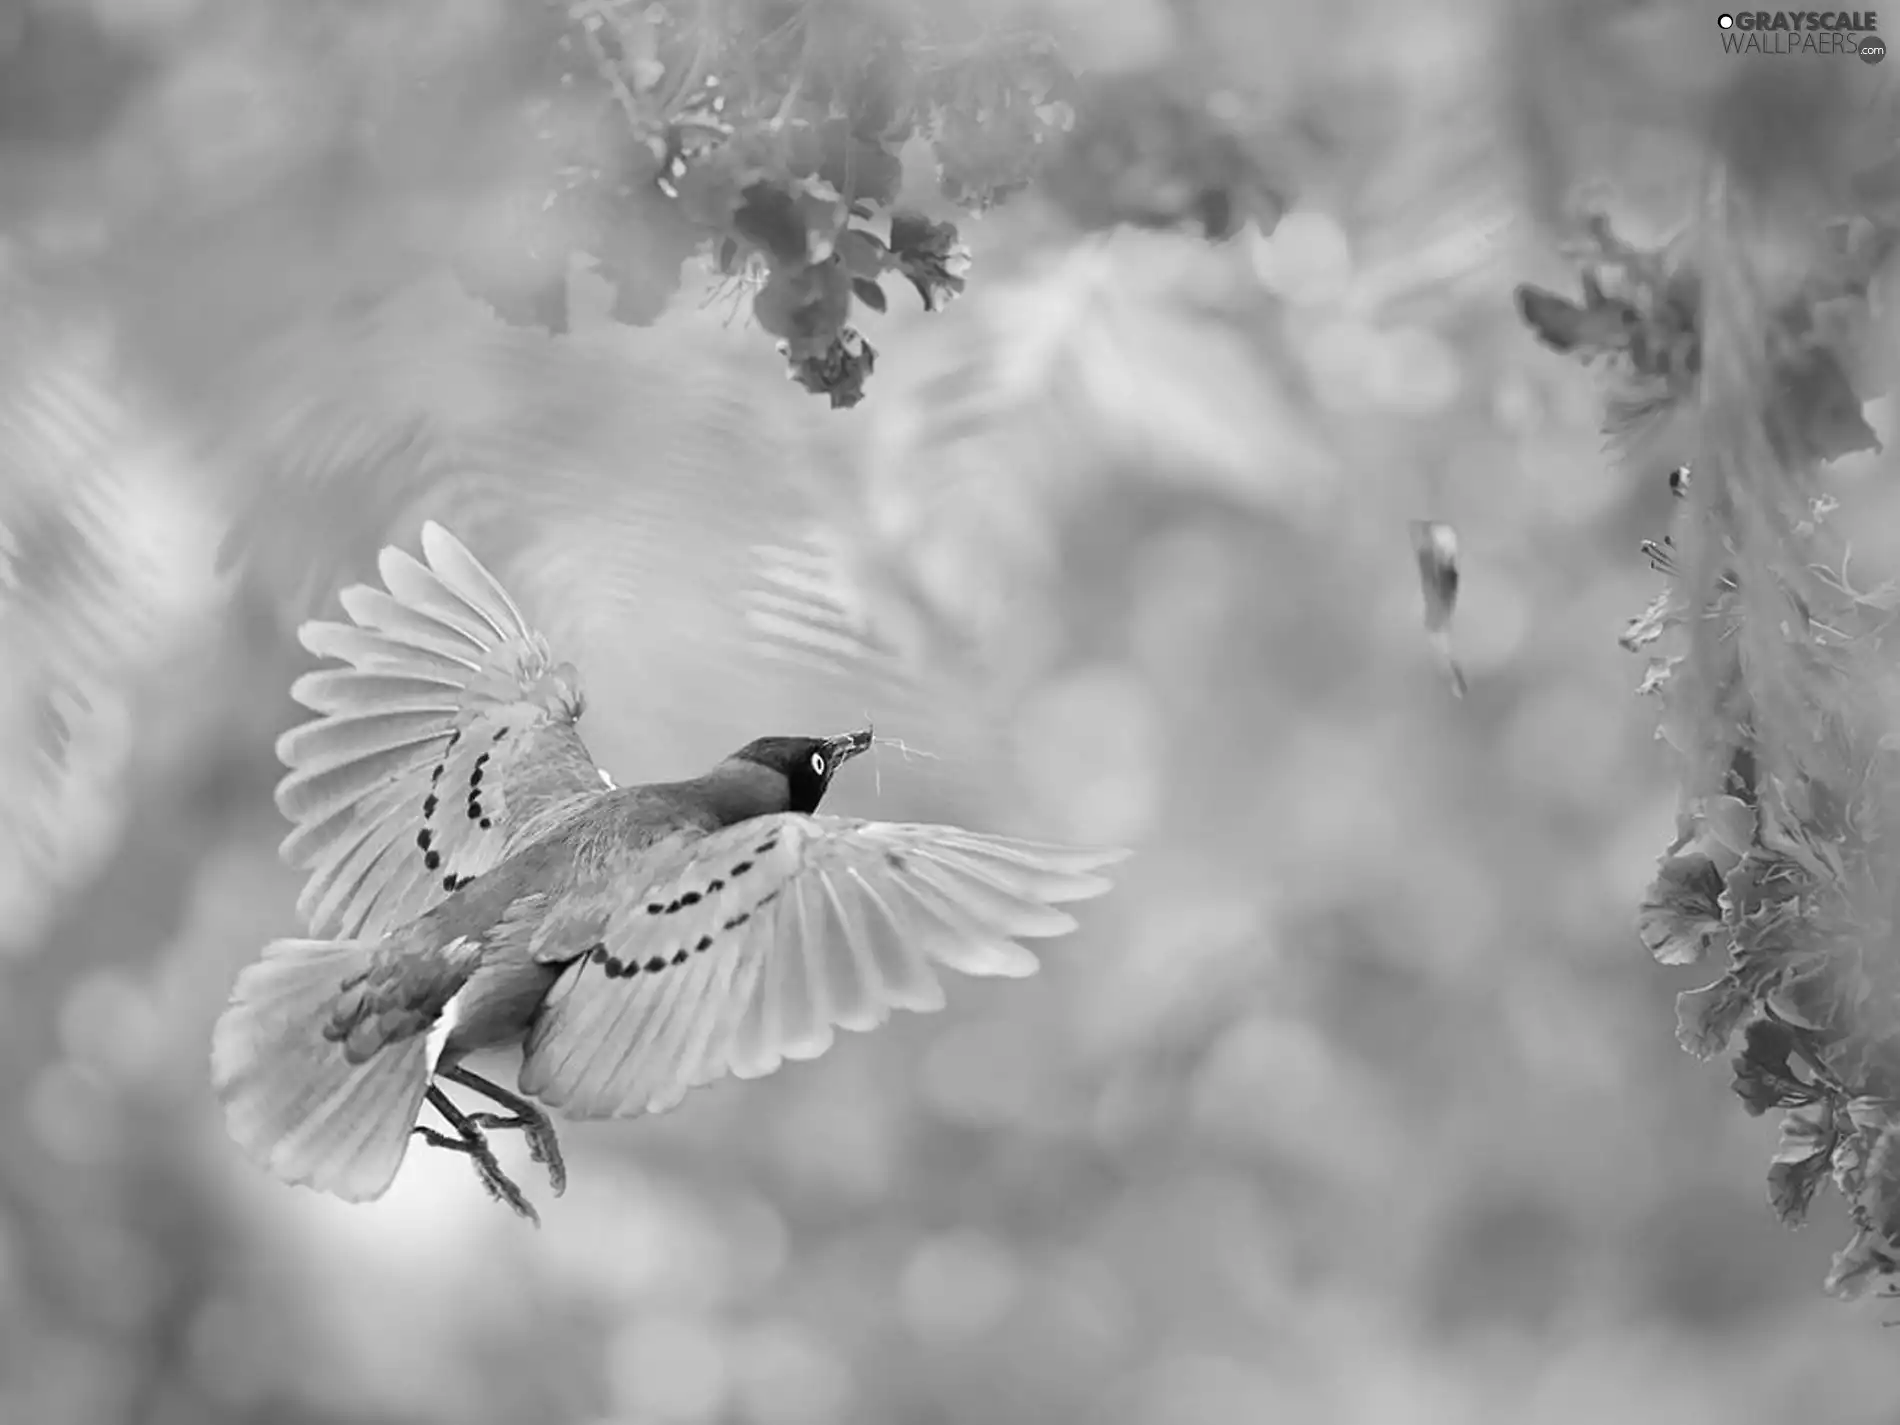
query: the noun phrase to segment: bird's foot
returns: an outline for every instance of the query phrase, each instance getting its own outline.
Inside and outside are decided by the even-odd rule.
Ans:
[[[453,1135],[418,1124],[413,1131],[433,1146],[462,1153],[470,1158],[484,1187],[492,1197],[506,1205],[537,1227],[541,1226],[539,1216],[521,1189],[500,1166],[480,1126],[468,1115],[463,1114],[438,1086],[431,1085],[426,1093],[428,1101],[454,1129]]]
[[[467,1138],[457,1137],[419,1124],[413,1131],[432,1146],[464,1154],[473,1162],[479,1179],[492,1198],[503,1203],[536,1226],[541,1226],[538,1214],[521,1189],[500,1166],[484,1136],[477,1132]]]
[[[545,1167],[552,1192],[558,1197],[564,1193],[567,1181],[566,1167],[552,1120],[539,1106],[520,1095],[509,1091],[458,1063],[439,1070],[443,1077],[481,1094],[507,1111],[503,1113],[483,1112],[469,1115],[469,1122],[480,1127],[514,1129],[523,1132],[532,1161]]]
[[[563,1195],[567,1184],[567,1174],[563,1154],[552,1122],[546,1114],[534,1111],[508,1114],[482,1112],[470,1115],[471,1122],[484,1129],[514,1129],[522,1132],[532,1161],[545,1167],[551,1190],[556,1197]]]

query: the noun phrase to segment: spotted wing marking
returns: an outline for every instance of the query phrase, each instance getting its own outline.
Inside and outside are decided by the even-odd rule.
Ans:
[[[431,522],[420,535],[426,564],[392,546],[379,559],[385,589],[354,585],[339,596],[352,624],[312,622],[299,632],[307,649],[339,662],[300,677],[291,692],[318,716],[282,736],[277,752],[289,770],[277,789],[278,805],[296,826],[281,848],[285,860],[310,872],[298,906],[314,933],[346,938],[379,936],[419,916],[504,859],[519,839],[571,809],[604,795],[594,762],[575,729],[584,701],[571,666],[559,663],[498,582],[452,535]]]
[[[623,1116],[666,1109],[693,1087],[725,1075],[760,1077],[789,1059],[815,1058],[832,1044],[835,1029],[869,1030],[899,1008],[928,1013],[945,1003],[937,966],[967,974],[1014,977],[1034,972],[1038,960],[1016,940],[1065,934],[1076,922],[1056,904],[1100,895],[1110,884],[1096,873],[1122,854],[1011,841],[941,826],[899,825],[787,814],[738,823],[655,859],[547,998],[527,1042],[521,1087],[573,1117]]]

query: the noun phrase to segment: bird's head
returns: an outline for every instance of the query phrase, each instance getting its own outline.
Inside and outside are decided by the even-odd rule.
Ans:
[[[830,737],[768,737],[755,740],[733,754],[729,760],[749,763],[775,771],[785,780],[787,800],[784,810],[807,815],[816,811],[837,768],[872,746],[872,734],[869,728]]]

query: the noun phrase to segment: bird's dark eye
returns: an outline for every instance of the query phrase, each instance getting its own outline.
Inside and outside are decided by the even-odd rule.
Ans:
[[[814,752],[811,758],[811,767],[816,775],[823,776],[826,771],[826,759],[822,753]]]

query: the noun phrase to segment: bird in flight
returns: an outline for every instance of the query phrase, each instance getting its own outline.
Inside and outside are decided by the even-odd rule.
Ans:
[[[1038,963],[1018,941],[1065,934],[1076,924],[1059,906],[1105,893],[1104,871],[1126,853],[1026,842],[940,825],[882,823],[816,814],[837,769],[872,746],[871,732],[759,738],[689,780],[621,788],[597,765],[578,732],[584,701],[575,669],[558,661],[497,579],[448,531],[431,522],[421,529],[422,560],[391,546],[379,558],[384,589],[353,585],[339,596],[350,623],[308,622],[299,640],[329,665],[298,678],[292,696],[316,716],[281,737],[278,805],[294,826],[281,852],[309,874],[297,906],[313,938],[277,939],[240,973],[212,1035],[211,1074],[230,1136],[273,1176],[357,1202],[378,1199],[394,1181],[412,1138],[469,1156],[488,1192],[533,1222],[536,1210],[498,1164],[487,1131],[519,1130],[559,1196],[566,1172],[549,1108],[572,1120],[629,1117],[673,1108],[689,1090],[727,1076],[754,1078],[827,1051],[837,1029],[871,1030],[895,1011],[942,1008],[941,967],[976,976],[1025,977]],[[523,1059],[514,1092],[470,1070],[469,1054],[519,1044]],[[476,1110],[449,1097],[451,1085],[486,1101]],[[418,1122],[427,1104],[443,1126]]]

